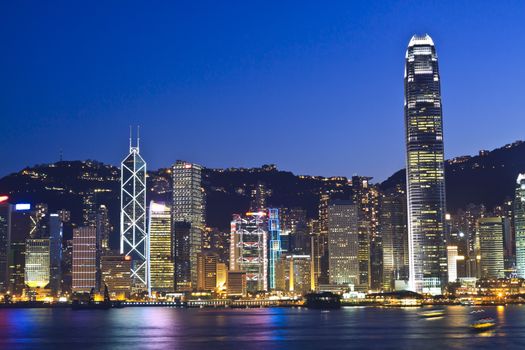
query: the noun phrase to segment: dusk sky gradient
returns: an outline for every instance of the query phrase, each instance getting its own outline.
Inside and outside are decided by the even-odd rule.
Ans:
[[[141,152],[150,169],[169,166],[179,158],[210,167],[251,167],[271,163],[297,174],[350,176],[356,174],[372,176],[379,182],[404,166],[403,78],[405,50],[413,33],[430,33],[436,45],[441,72],[446,158],[492,149],[525,137],[525,88],[525,1],[339,1],[140,1],[3,1],[0,5],[0,103],[1,149],[0,176],[37,164],[58,161],[61,149],[65,160],[94,159],[118,165],[128,151],[128,125],[141,124]]]

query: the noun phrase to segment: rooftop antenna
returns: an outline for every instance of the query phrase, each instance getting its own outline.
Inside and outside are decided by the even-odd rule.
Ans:
[[[140,125],[137,125],[137,150],[139,150],[140,140]]]
[[[132,127],[130,124],[129,129],[129,147],[131,151],[132,145]]]

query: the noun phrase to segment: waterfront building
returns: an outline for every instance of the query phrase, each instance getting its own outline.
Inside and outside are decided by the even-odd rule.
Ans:
[[[402,187],[399,186],[383,194],[381,198],[380,224],[383,247],[383,289],[387,291],[395,291],[395,281],[398,280],[408,281],[408,235],[406,209],[406,192]]]
[[[231,223],[230,256],[230,271],[242,271],[246,273],[247,289],[249,292],[264,291],[268,290],[268,235],[266,217],[266,213],[262,212],[248,212],[245,217],[235,214]]]
[[[175,286],[177,291],[192,291],[191,275],[190,252],[191,232],[192,234],[191,223],[182,221],[184,222],[172,222],[173,232],[174,255],[175,265]]]
[[[518,277],[525,278],[525,174],[519,174],[517,180],[514,202],[514,225],[515,231],[516,253],[516,268]]]
[[[26,286],[32,289],[43,289],[49,284],[50,280],[50,240],[47,238],[39,238],[35,239],[26,239],[25,260],[25,278],[24,278]]]
[[[277,268],[276,289],[283,291],[290,292],[300,295],[304,295],[308,293],[312,290],[311,277],[311,260],[309,255],[284,255],[280,257]]]
[[[489,217],[479,219],[478,226],[480,249],[481,278],[504,278],[504,250],[503,239],[505,220],[501,217]]]
[[[447,259],[448,281],[450,282],[454,282],[456,281],[458,277],[457,267],[458,257],[459,259],[458,252],[458,248],[459,247],[451,245],[447,246]]]
[[[99,265],[97,261],[97,232],[96,227],[80,227],[73,230],[72,269],[72,292],[91,292],[91,289],[98,290],[97,275],[97,269]]]
[[[101,276],[103,285],[107,286],[109,294],[112,299],[119,299],[121,300],[129,297],[131,293],[131,257],[115,253],[107,252],[107,254],[101,257]]]
[[[409,244],[409,287],[412,291],[436,294],[440,294],[447,281],[444,216],[446,211],[445,204],[444,154],[440,77],[436,51],[433,40],[427,35],[422,36],[414,35],[410,40],[406,54],[405,75],[405,97],[404,101],[407,160],[407,197]]]
[[[174,291],[174,266],[172,246],[171,208],[163,203],[151,201],[149,208],[149,224],[150,256],[150,292],[165,293]]]
[[[35,211],[31,210],[31,205],[27,203],[19,203],[14,205],[14,210],[11,210],[10,216],[9,233],[8,277],[9,279],[8,288],[11,294],[21,295],[25,287],[25,259],[26,239],[31,238],[31,232],[35,227],[34,223]]]
[[[227,295],[230,297],[245,297],[247,294],[247,279],[246,272],[240,271],[228,271],[227,276]]]
[[[200,291],[213,291],[217,288],[218,284],[218,255],[211,253],[202,253],[198,255],[197,271],[198,269],[198,278],[197,289]]]
[[[202,251],[202,236],[205,226],[205,203],[204,190],[202,187],[202,168],[200,165],[179,160],[172,166],[173,185],[172,220],[174,227],[182,228],[175,223],[184,222],[189,224],[189,233],[188,237],[185,230],[180,231],[174,230],[176,268],[182,268],[182,270],[176,271],[176,279],[177,288],[194,289],[197,287],[197,257]],[[187,253],[182,250],[181,246],[185,246],[189,249]]]
[[[356,205],[358,218],[358,236],[359,248],[358,252],[359,270],[359,276],[358,287],[362,290],[374,289],[375,290],[380,289],[382,282],[382,242],[379,230],[379,192],[376,187],[370,184],[371,177],[359,176],[353,176],[351,180],[352,188],[352,195],[353,203]]]
[[[329,265],[329,278],[330,284],[351,284],[355,286],[359,286],[359,275],[361,271],[359,268],[358,253],[359,249],[358,226],[358,208],[351,201],[337,200],[329,202],[328,209],[328,243]]]
[[[276,265],[281,255],[281,240],[280,231],[281,233],[279,218],[279,210],[275,208],[269,208],[268,211],[268,223],[269,245],[268,249],[269,251],[269,264],[268,268],[269,286],[270,290],[274,290],[276,286],[275,277],[275,271]]]
[[[58,213],[51,213],[49,216],[49,253],[50,265],[49,263],[50,271],[50,283],[49,287],[53,295],[57,295],[61,292],[62,270],[62,250],[63,228],[63,224]]]
[[[227,265],[224,263],[219,262],[218,264],[217,262],[217,287],[219,291],[225,291],[227,286],[228,270]]]
[[[4,292],[7,291],[8,285],[8,258],[9,252],[10,230],[10,225],[11,213],[13,206],[9,202],[9,197],[5,195],[0,195],[0,292]]]
[[[146,227],[146,163],[140,154],[139,137],[137,137],[137,142],[136,146],[132,146],[131,136],[130,138],[129,153],[121,164],[121,199],[120,222],[120,254],[131,256],[132,261],[131,270],[132,285],[135,291],[139,292],[144,292],[148,290],[149,272],[149,239]]]

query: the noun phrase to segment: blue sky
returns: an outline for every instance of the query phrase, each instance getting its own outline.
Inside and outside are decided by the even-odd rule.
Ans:
[[[0,176],[33,164],[57,161],[61,150],[65,159],[95,159],[117,165],[127,152],[129,124],[141,124],[141,150],[151,169],[168,166],[180,158],[210,167],[257,166],[270,162],[299,174],[332,175],[369,175],[380,181],[404,166],[403,85],[404,53],[413,33],[429,33],[436,43],[441,73],[446,157],[477,153],[478,149],[491,149],[524,137],[523,107],[525,72],[525,24],[525,1],[194,1],[136,2],[132,1],[70,2],[17,1],[0,3],[0,82],[0,124],[4,135],[0,140]]]

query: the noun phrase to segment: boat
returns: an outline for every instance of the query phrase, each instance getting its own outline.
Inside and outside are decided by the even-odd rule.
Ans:
[[[329,292],[323,292],[321,293],[312,293],[305,295],[306,299],[305,306],[311,309],[337,309],[341,307],[341,298],[339,295]]]
[[[470,314],[484,313],[486,311],[483,309],[478,309],[471,311]]]
[[[104,301],[96,302],[95,301],[85,302],[77,300],[73,300],[71,304],[71,308],[74,310],[106,310],[112,308],[112,304],[113,303]]]
[[[419,313],[419,317],[420,316],[424,318],[431,318],[440,317],[444,316],[445,312],[445,310],[443,309],[433,309],[425,311]]]
[[[496,326],[496,322],[491,318],[483,318],[474,322],[470,325],[471,329],[475,330],[476,331],[482,331],[489,330],[495,327]]]

